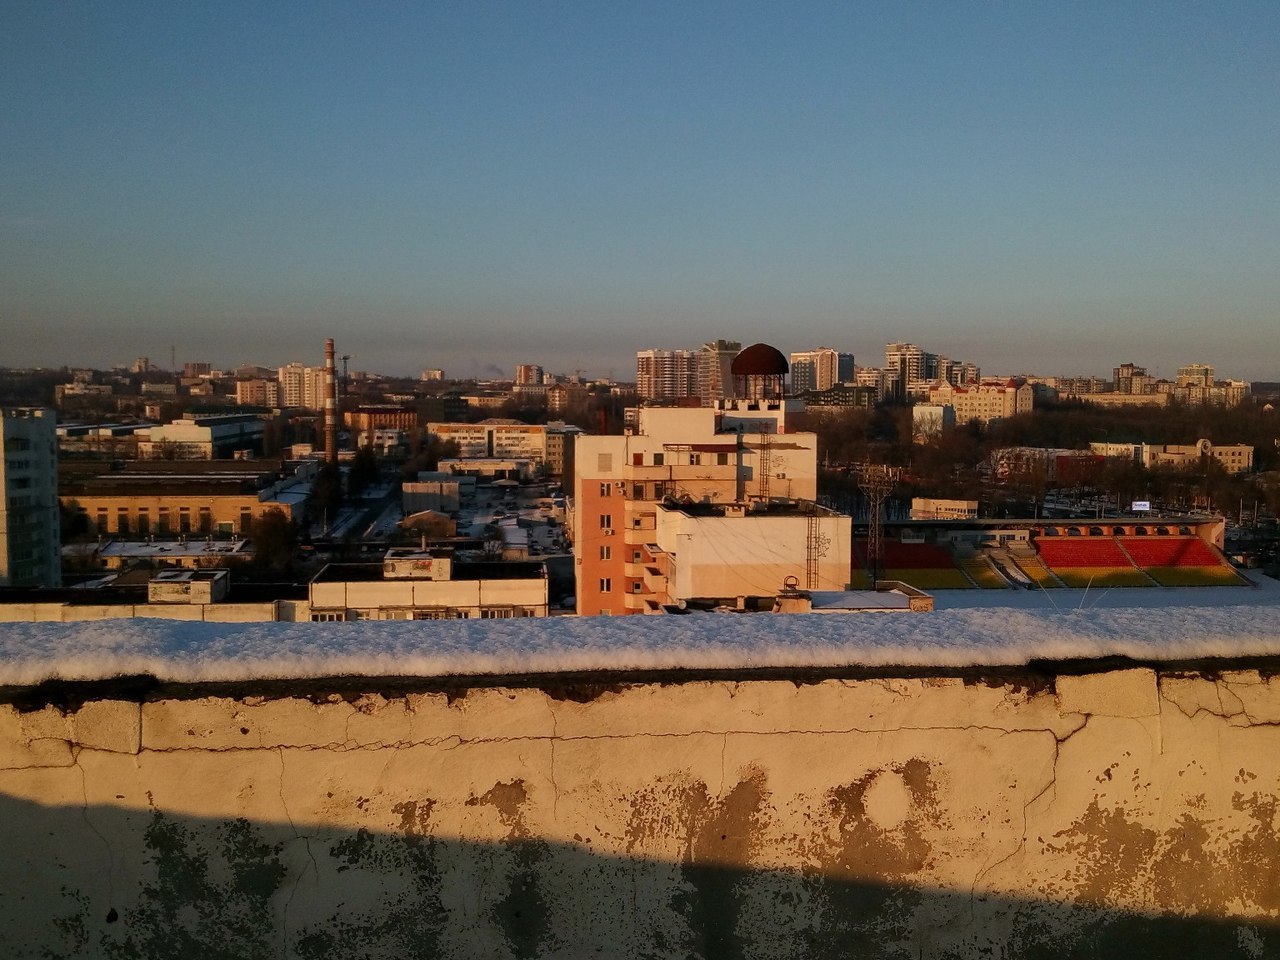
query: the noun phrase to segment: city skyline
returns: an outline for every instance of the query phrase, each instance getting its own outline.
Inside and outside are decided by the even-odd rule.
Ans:
[[[1279,380],[1272,343],[1280,292],[1277,175],[1280,9],[1243,2],[1130,10],[1093,2],[1064,11],[813,4],[778,11],[726,5],[522,10],[480,4],[422,10],[314,5],[303,18],[245,3],[201,11],[130,3],[107,7],[26,5],[13,12],[0,57],[0,80],[11,93],[0,122],[10,149],[0,161],[0,321],[9,366],[114,366],[143,353],[165,366],[172,346],[179,361],[317,363],[322,337],[334,336],[357,368],[408,376],[429,365],[460,376],[509,375],[520,361],[632,380],[637,349],[692,348],[711,338],[770,342],[786,352],[830,346],[878,366],[885,343],[902,339],[974,361],[990,372],[1102,376],[1129,359],[1161,377],[1194,360],[1247,380]]]

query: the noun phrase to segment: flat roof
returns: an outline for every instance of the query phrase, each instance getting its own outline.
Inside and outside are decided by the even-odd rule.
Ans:
[[[910,608],[910,599],[906,594],[896,591],[851,590],[853,591],[809,591],[813,610],[827,610],[832,611],[843,610],[852,611],[905,610]]]
[[[530,561],[503,561],[481,562],[454,561],[451,568],[450,581],[541,579],[545,578],[545,569],[541,563]],[[340,562],[327,564],[312,579],[311,583],[354,582],[431,582],[426,578],[410,579],[384,577],[383,564],[379,562]]]
[[[743,509],[748,517],[808,516],[813,515],[833,517],[845,516],[812,501],[802,500],[771,500],[732,503],[720,502],[664,502],[658,505],[661,509],[681,512],[693,517],[725,517],[731,508]]]
[[[243,556],[249,553],[245,539],[211,541],[194,537],[185,543],[178,541],[156,541],[152,542],[111,540],[98,548],[91,544],[86,544],[81,552],[95,552],[102,557],[165,558],[188,556],[212,556],[216,555]]]

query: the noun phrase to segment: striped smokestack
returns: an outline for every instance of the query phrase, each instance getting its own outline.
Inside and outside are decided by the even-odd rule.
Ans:
[[[325,344],[324,404],[325,450],[328,462],[336,464],[338,459],[337,442],[337,402],[335,368],[335,351],[333,338],[327,338]]]

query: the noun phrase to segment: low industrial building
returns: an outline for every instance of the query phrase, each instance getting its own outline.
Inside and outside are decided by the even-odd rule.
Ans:
[[[382,563],[336,563],[325,566],[310,584],[311,621],[477,619],[499,619],[548,616],[548,582],[544,565],[532,562],[469,562],[456,560],[450,550],[393,549],[387,552]]]
[[[406,515],[428,510],[452,514],[456,514],[460,507],[462,482],[462,478],[447,472],[424,472],[419,472],[415,481],[407,481],[402,484],[402,509]]]
[[[457,476],[493,480],[531,481],[537,477],[538,467],[534,460],[496,457],[490,458],[476,458],[451,458],[441,459],[438,463],[439,471]]]
[[[643,597],[647,612],[657,612],[666,605],[703,601],[733,604],[745,596],[774,597],[788,589],[811,591],[843,591],[849,586],[852,543],[852,519],[809,501],[758,500],[732,503],[663,503],[657,507],[653,542],[645,547],[651,562],[635,562],[642,586],[634,591]]]
[[[139,439],[138,457],[146,459],[214,460],[261,454],[266,422],[257,414],[187,414],[181,419],[150,428],[147,436]]]
[[[60,493],[61,504],[85,515],[94,534],[133,537],[247,533],[253,521],[273,510],[280,510],[294,520],[301,516],[310,475],[316,470],[314,462],[292,463],[252,461],[222,461],[199,463],[153,461],[125,465],[125,469],[63,480]]]
[[[139,618],[228,623],[303,622],[310,620],[305,586],[233,584],[228,569],[164,570],[149,574],[139,570],[124,574],[113,573],[71,588],[39,590],[0,589],[0,623],[46,622],[68,623]]]

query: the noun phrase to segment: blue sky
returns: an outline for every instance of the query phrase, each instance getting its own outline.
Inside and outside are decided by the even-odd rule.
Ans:
[[[629,378],[636,348],[690,346],[715,337],[769,341],[786,351],[831,344],[875,365],[887,340],[904,339],[1000,373],[1104,373],[1127,359],[1169,376],[1180,362],[1209,361],[1224,375],[1280,380],[1280,3],[527,3],[30,3],[10,3],[0,41],[0,364],[106,364],[145,355],[226,363],[318,360],[327,334],[362,368],[405,374],[432,365],[463,375],[525,361]]]

